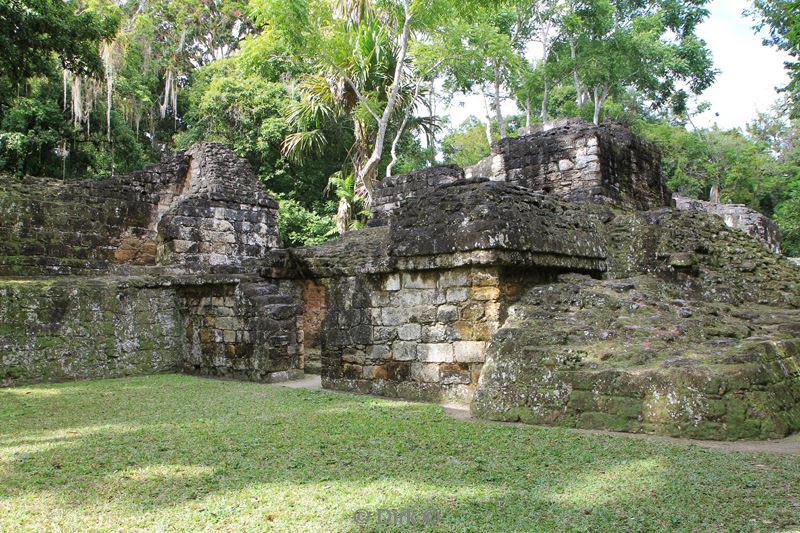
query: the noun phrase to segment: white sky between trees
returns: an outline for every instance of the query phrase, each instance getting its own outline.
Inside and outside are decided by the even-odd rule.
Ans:
[[[788,77],[783,65],[789,56],[774,48],[762,46],[762,37],[755,35],[753,28],[754,21],[741,13],[750,6],[750,0],[713,0],[708,6],[711,16],[698,28],[698,33],[707,43],[713,55],[715,65],[720,71],[716,83],[700,97],[700,101],[709,101],[712,105],[711,110],[693,120],[698,127],[712,126],[715,122],[722,128],[742,128],[760,112],[768,111],[770,107],[779,97],[774,89],[788,84]],[[465,96],[459,95],[454,98],[446,113],[450,118],[450,128],[456,128],[472,114],[483,120],[485,112],[482,97],[475,95]],[[515,114],[520,112],[514,102],[505,102],[504,113]]]

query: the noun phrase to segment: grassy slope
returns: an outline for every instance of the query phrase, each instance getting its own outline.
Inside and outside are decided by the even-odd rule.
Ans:
[[[387,508],[440,509],[439,530],[508,531],[596,529],[770,530],[800,525],[800,459],[792,456],[727,453],[603,435],[578,435],[564,430],[477,423],[450,419],[438,406],[395,402],[372,398],[176,376],[151,377],[0,390],[0,530],[86,529],[245,530],[356,530],[353,511]]]

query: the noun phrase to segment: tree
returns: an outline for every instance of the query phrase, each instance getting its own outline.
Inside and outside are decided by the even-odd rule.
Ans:
[[[540,117],[543,122],[548,120],[548,113],[551,73],[550,58],[554,45],[558,39],[567,11],[568,4],[563,0],[543,0],[532,5],[532,37],[542,45],[542,58],[537,67],[538,73],[541,80],[541,108]],[[527,105],[525,106],[528,117],[526,127],[530,129],[531,97],[530,92],[526,92],[526,99]],[[530,75],[522,83],[529,88],[533,82]]]
[[[456,164],[463,168],[471,166],[490,155],[490,149],[486,142],[485,133],[485,128],[478,118],[471,116],[460,125],[456,130],[445,136],[442,142],[442,150],[446,164]]]
[[[753,0],[753,7],[747,12],[757,20],[755,28],[758,32],[766,28],[770,35],[764,39],[764,45],[773,46],[788,53],[793,59],[786,62],[785,66],[791,77],[790,84],[782,90],[788,92],[794,103],[794,115],[800,115],[800,0]]]
[[[438,35],[438,55],[450,58],[445,64],[446,86],[452,92],[472,93],[477,87],[484,101],[486,125],[497,122],[501,138],[508,137],[508,130],[502,110],[502,102],[514,94],[526,69],[525,50],[531,36],[533,20],[533,3],[525,1],[507,1],[484,5],[478,4],[474,10],[456,20],[449,31]],[[487,145],[492,143],[491,132],[486,129]]]
[[[673,0],[574,0],[570,12],[565,19],[559,51],[562,57],[560,63],[572,74],[576,95],[576,102],[579,107],[592,102],[594,124],[599,124],[601,110],[608,98],[622,93],[626,88],[633,87],[649,100],[653,109],[670,105],[676,112],[685,109],[689,94],[700,94],[713,83],[716,75],[708,49],[695,32],[697,26],[709,13],[703,6],[708,0],[681,2]]]
[[[80,10],[76,1],[50,0],[6,0],[0,4],[0,70],[15,86],[33,76],[47,75],[51,67],[51,55],[55,54],[59,59],[63,68],[82,75],[100,76],[104,70],[98,49],[101,40],[113,38],[120,20],[115,17],[104,17],[90,10]]]
[[[295,42],[276,30],[270,38],[283,39],[295,51],[306,53],[313,48],[317,58],[298,86],[300,98],[292,107],[288,118],[297,131],[286,137],[285,152],[296,157],[320,152],[329,141],[323,130],[335,123],[340,128],[351,128],[355,139],[350,156],[356,197],[360,198],[368,209],[371,204],[374,182],[379,176],[379,166],[391,131],[395,132],[392,144],[393,160],[397,159],[396,148],[407,125],[423,125],[420,121],[409,120],[420,94],[420,85],[426,80],[426,71],[415,63],[412,53],[414,35],[433,22],[437,2],[401,0],[397,2],[338,2],[331,16],[316,18],[314,31],[302,33],[303,39]],[[295,13],[293,24],[310,25],[309,11],[314,5],[309,4]],[[267,21],[268,26],[276,27],[276,20]],[[343,206],[339,213],[353,213]],[[341,202],[349,201],[347,196],[341,195]],[[266,14],[276,18],[277,13],[270,11]]]

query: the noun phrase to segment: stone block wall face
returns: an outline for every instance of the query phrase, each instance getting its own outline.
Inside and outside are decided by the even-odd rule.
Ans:
[[[783,438],[800,427],[800,391],[796,385],[800,372],[800,363],[796,342],[763,343],[755,348],[768,364],[750,363],[713,371],[695,367],[680,367],[634,372],[622,370],[595,371],[571,368],[576,362],[548,348],[524,347],[524,357],[507,357],[492,361],[472,406],[474,414],[488,419],[640,433],[654,433],[679,437],[722,440]],[[506,350],[513,350],[501,336],[495,340]]]
[[[487,343],[501,323],[504,303],[519,286],[506,283],[500,267],[469,267],[442,271],[410,272],[331,279],[325,280],[327,291],[327,313],[323,322],[321,340],[323,385],[329,388],[398,397],[464,404],[469,402],[475,390],[482,367]]]
[[[115,281],[99,279],[91,280],[64,279],[60,281],[0,281],[0,386],[81,379],[98,379],[176,371],[182,358],[184,339],[179,307],[173,289],[124,286]]]
[[[674,194],[673,199],[675,207],[680,210],[695,212],[703,212],[716,215],[722,218],[727,226],[741,230],[760,241],[771,251],[776,254],[781,255],[781,246],[779,230],[776,223],[759,212],[740,204],[720,204],[687,198]]]
[[[285,381],[302,375],[303,363],[303,325],[301,288],[293,281],[222,284],[183,288],[179,291],[185,302],[185,330],[187,349],[183,364],[184,371],[194,374],[267,382]]]
[[[277,223],[277,203],[264,191],[247,162],[239,158],[226,147],[216,144],[204,144],[195,146],[186,153],[191,162],[187,175],[187,194],[164,214],[158,225],[158,263],[191,267],[243,265],[264,258],[269,250],[281,247]]]
[[[398,210],[402,201],[424,195],[425,191],[431,190],[437,186],[455,182],[464,179],[464,170],[459,167],[446,165],[428,168],[414,173],[387,178],[377,186],[372,209],[372,218],[369,226],[382,226],[388,224],[391,214]]]
[[[165,162],[127,176],[104,181],[85,180],[76,182],[30,177],[19,179],[0,175],[0,275],[18,275],[92,273],[107,271],[109,264],[120,263],[142,265],[155,264],[158,219],[184,190],[188,159],[182,153]]]
[[[327,314],[327,292],[324,284],[311,280],[303,281],[303,300],[304,304],[303,317],[303,324],[304,372],[317,374],[321,373],[321,338],[323,323]]]
[[[655,148],[640,141],[623,128],[612,124],[597,127],[582,121],[561,121],[558,126],[515,138],[504,139],[494,144],[489,158],[466,170],[466,177],[483,177],[561,196],[571,200],[599,200],[638,209],[652,209],[669,205],[669,194],[662,180],[660,155]]]
[[[222,266],[238,266],[263,258],[267,251],[281,246],[277,225],[277,204],[263,189],[248,164],[221,144],[200,144],[163,162],[130,175],[103,181],[88,180],[75,182],[27,177],[21,180],[8,176],[0,176],[0,275],[96,274],[106,272],[115,264],[181,266],[196,268]]]

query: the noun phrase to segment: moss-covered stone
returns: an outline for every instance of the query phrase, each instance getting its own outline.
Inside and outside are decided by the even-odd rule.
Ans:
[[[794,330],[787,326],[800,321],[800,310],[755,304],[740,307],[728,304],[730,293],[720,291],[718,301],[691,299],[693,288],[644,275],[626,280],[602,281],[568,274],[560,283],[530,288],[509,311],[509,317],[490,344],[479,387],[471,405],[474,413],[480,417],[573,427],[654,433],[704,439],[751,439],[783,437],[800,429],[800,360]]]

